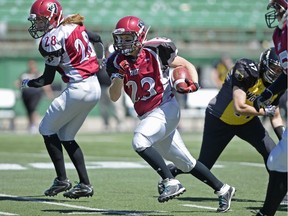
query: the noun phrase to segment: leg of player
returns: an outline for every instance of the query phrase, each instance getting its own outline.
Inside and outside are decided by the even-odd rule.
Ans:
[[[47,136],[43,136],[46,148],[52,161],[54,165],[57,177],[53,180],[53,185],[43,193],[47,196],[54,196],[61,192],[68,190],[72,187],[72,186],[71,182],[67,179],[65,167],[64,163],[64,159],[63,155],[62,146],[57,134],[52,134],[54,135]]]
[[[154,170],[164,179],[162,183],[164,188],[158,199],[159,202],[164,202],[177,196],[184,193],[186,189],[185,189],[179,181],[174,178],[170,171],[167,167],[163,158],[153,147],[149,147],[144,150],[139,152],[137,150],[137,152]]]
[[[227,212],[230,208],[232,198],[235,194],[236,190],[235,188],[223,183],[213,175],[210,170],[199,161],[197,161],[194,168],[189,172],[186,173],[179,169],[173,164],[172,163],[167,165],[174,177],[179,174],[183,174],[182,173],[186,174],[190,173],[191,174],[199,180],[203,182],[209,186],[214,189],[214,193],[218,196],[219,200],[219,206],[217,210],[217,212]],[[162,181],[158,181],[158,191],[160,194],[163,190],[164,188]]]
[[[81,197],[86,197],[93,196],[94,192],[92,185],[90,183],[87,172],[84,159],[84,156],[81,149],[74,139],[71,141],[62,141],[62,143],[65,148],[67,152],[77,171],[80,181],[77,185],[76,185],[69,191],[63,194],[64,197],[70,198],[77,199]]]
[[[264,204],[260,211],[259,215],[275,215],[276,212],[278,208],[279,204],[283,199],[285,196],[287,192],[287,171],[286,173],[284,172],[270,171],[269,176],[269,181],[265,200]]]

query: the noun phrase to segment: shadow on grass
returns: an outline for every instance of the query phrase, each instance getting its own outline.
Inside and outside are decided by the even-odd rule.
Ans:
[[[288,211],[287,205],[280,205],[277,210],[279,212],[287,212],[287,209]],[[259,211],[259,210],[262,206],[262,205],[258,207],[249,207],[246,209],[253,211]]]
[[[124,210],[103,210],[99,209],[101,210],[41,210],[44,212],[54,213],[67,214],[93,214],[112,215],[122,215],[141,216],[139,215],[151,216],[155,215],[159,216],[163,215],[168,216],[174,216],[163,212],[151,211],[142,211]]]
[[[118,210],[104,209],[100,209],[82,206],[77,205],[65,204],[65,202],[71,202],[74,200],[66,199],[62,200],[51,198],[47,198],[43,195],[37,196],[14,196],[1,194],[0,197],[0,201],[5,201],[26,202],[33,202],[46,203],[53,204],[57,206],[61,206],[67,208],[72,208],[72,211],[71,209],[65,210],[50,210],[52,209],[46,210],[40,210],[43,212],[53,213],[53,212],[65,214],[91,214],[114,215],[125,215],[138,216],[142,215],[149,216],[159,216],[163,215],[168,216],[172,216],[174,215],[170,215],[163,211],[147,211],[125,210]],[[83,201],[86,202],[88,201]],[[81,209],[83,210],[78,210]]]
[[[176,197],[178,198],[174,198],[180,201],[195,202],[218,202],[218,198],[214,198],[200,197]],[[232,200],[232,202],[245,202],[254,203],[263,202],[263,200],[259,200],[243,199],[233,197]]]
[[[218,199],[216,198],[197,197],[178,197],[174,199],[176,199],[180,201],[192,202],[196,202],[202,203],[206,201],[207,202],[218,202]],[[235,198],[235,196],[232,200],[232,202],[239,202],[246,203],[244,202],[251,203],[259,203],[258,206],[259,207],[247,207],[248,210],[254,211],[258,211],[262,206],[264,202],[263,200],[259,200],[245,199]],[[281,212],[285,212],[288,210],[288,206],[286,205],[280,205],[277,211]]]
[[[0,201],[12,201],[29,202],[72,202],[76,200],[64,198],[63,199],[59,199],[59,196],[58,199],[52,197],[48,197],[44,195],[26,196],[14,196],[6,195],[8,196],[2,195],[0,197]],[[77,202],[88,202],[85,200],[77,200]]]

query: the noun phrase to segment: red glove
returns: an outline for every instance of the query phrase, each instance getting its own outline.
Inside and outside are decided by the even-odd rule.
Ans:
[[[192,81],[187,79],[185,79],[185,81],[187,85],[187,87],[182,87],[178,89],[177,88],[177,92],[182,94],[191,93],[197,91],[199,88],[200,87],[198,83]]]
[[[127,60],[124,60],[120,62],[119,67],[120,65],[119,73],[123,75],[125,75],[125,73],[127,73],[130,69],[130,68],[129,64]]]

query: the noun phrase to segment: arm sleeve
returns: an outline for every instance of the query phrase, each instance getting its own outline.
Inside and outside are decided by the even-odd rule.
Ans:
[[[277,80],[271,84],[268,88],[273,94],[274,95],[286,90],[287,88],[287,74],[283,73],[277,78]]]
[[[54,81],[56,70],[57,67],[48,65],[46,63],[45,68],[43,75],[35,79],[30,80],[28,86],[31,87],[37,88],[45,86],[50,84]]]
[[[90,42],[94,43],[98,43],[98,42],[102,43],[102,39],[101,39],[100,35],[95,32],[90,31],[86,30],[88,35],[88,37],[90,41]]]

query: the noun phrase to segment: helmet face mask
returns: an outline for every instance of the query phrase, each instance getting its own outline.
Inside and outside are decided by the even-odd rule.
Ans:
[[[61,23],[63,19],[62,12],[62,7],[58,1],[56,0],[36,0],[31,7],[30,14],[28,18],[28,19],[31,23],[31,27],[27,30],[33,38],[36,39],[41,37],[47,32],[54,28],[58,27],[60,23]]]
[[[127,55],[131,55],[137,48],[138,41],[137,40],[137,36],[135,32],[122,32],[124,33],[119,32],[119,29],[116,29],[113,33],[114,45],[114,49],[121,52],[121,54]]]
[[[260,59],[260,73],[265,83],[271,84],[276,80],[283,71],[283,70],[277,56],[274,48],[269,48],[261,54]]]
[[[285,0],[270,0],[270,1],[267,7],[267,10],[271,9],[273,9],[265,14],[265,19],[266,23],[269,28],[275,28],[278,24],[278,23],[282,18],[286,12],[287,8],[287,1]]]
[[[133,55],[134,51],[141,49],[142,46],[147,34],[148,30],[142,20],[136,17],[132,16],[126,16],[119,20],[114,31],[112,33],[114,41],[113,45],[115,50],[126,56]]]
[[[47,29],[48,29],[49,25],[48,19],[44,17],[36,17],[36,15],[35,14],[31,14],[28,19],[31,23],[32,24],[31,27],[29,27],[28,31],[33,38],[36,39],[41,37],[45,34]]]

